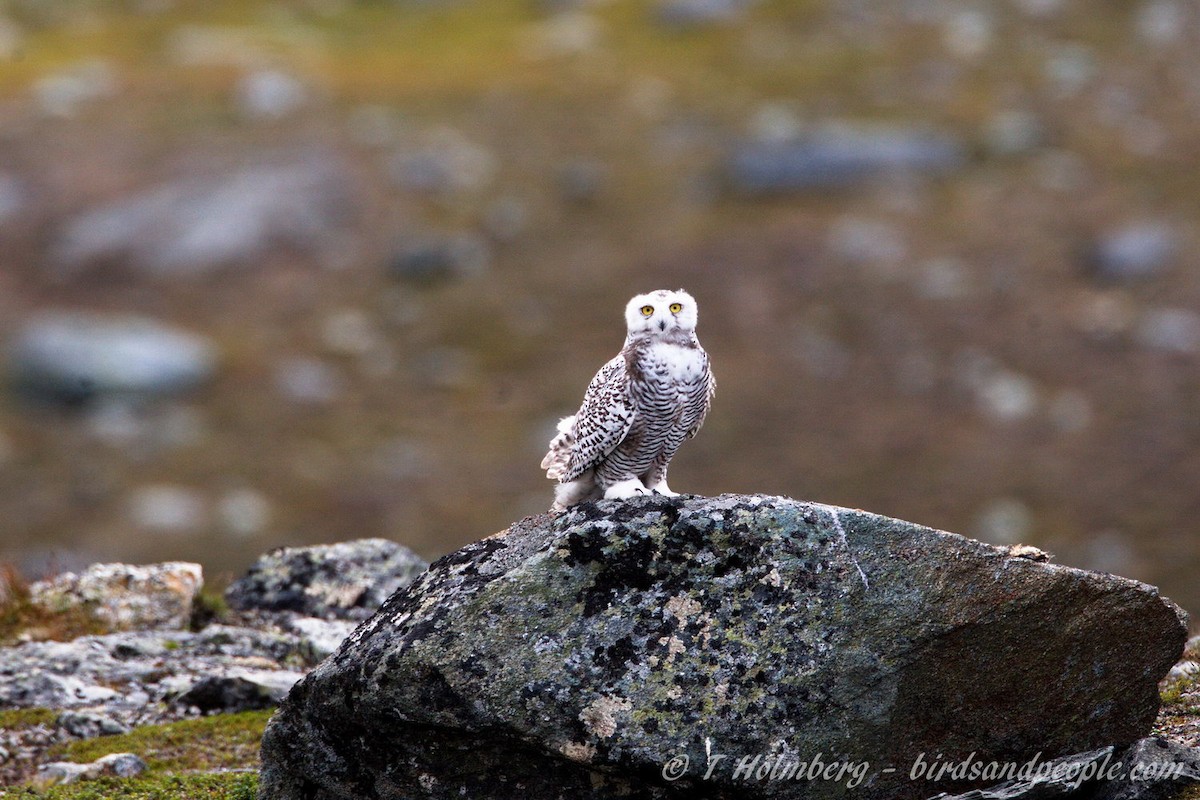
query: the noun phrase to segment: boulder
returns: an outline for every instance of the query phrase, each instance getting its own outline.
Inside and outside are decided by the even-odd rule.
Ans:
[[[279,548],[259,558],[245,576],[232,583],[225,595],[230,607],[242,611],[294,612],[303,616],[327,619],[366,619],[396,590],[411,583],[429,564],[409,549],[389,540],[367,539],[329,545]]]
[[[53,310],[38,313],[30,318],[18,332],[10,348],[10,368],[14,384],[24,395],[40,401],[78,403],[101,397],[150,398],[190,390],[211,379],[217,368],[216,346],[207,338],[141,316]]]
[[[136,274],[168,278],[200,278],[226,267],[249,268],[275,249],[323,253],[345,247],[345,236],[355,217],[356,188],[342,160],[334,153],[316,151],[280,160],[265,157],[253,167],[186,178],[154,187],[91,209],[66,223],[55,243],[50,257],[61,277],[73,277],[99,267],[116,265]]]
[[[187,562],[169,562],[149,565],[109,564],[93,564],[80,573],[63,573],[45,581],[36,582],[30,586],[30,603],[52,613],[79,611],[86,614],[103,632],[155,629],[183,629],[189,624],[194,600],[203,583],[201,565]]]
[[[273,799],[424,798],[796,797],[919,798],[978,784],[909,779],[917,758],[1042,759],[1131,744],[1148,733],[1159,706],[1157,682],[1179,658],[1187,635],[1183,613],[1153,588],[1133,581],[1013,556],[1012,552],[944,532],[868,513],[775,497],[727,495],[713,498],[644,498],[579,505],[559,515],[538,515],[442,558],[406,589],[400,591],[291,691],[263,737],[260,797]]]
[[[726,167],[733,190],[750,197],[798,192],[848,189],[882,177],[900,174],[942,175],[960,169],[966,162],[966,148],[957,138],[944,133],[917,127],[866,127],[846,124],[824,126],[801,136],[783,140],[753,139],[736,143],[728,154]]]

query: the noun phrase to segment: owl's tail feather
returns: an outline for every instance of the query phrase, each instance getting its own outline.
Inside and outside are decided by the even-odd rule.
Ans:
[[[576,440],[574,432],[575,415],[561,419],[557,426],[558,434],[551,440],[548,451],[541,463],[541,468],[546,470],[547,477],[551,479],[560,479],[567,469]]]

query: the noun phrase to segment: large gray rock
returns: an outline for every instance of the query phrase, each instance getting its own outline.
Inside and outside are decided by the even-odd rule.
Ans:
[[[560,515],[539,515],[449,555],[396,595],[292,691],[264,735],[261,797],[273,800],[355,798],[861,797],[914,799],[961,787],[908,779],[911,765],[921,753],[987,759],[1045,758],[1131,743],[1147,733],[1159,706],[1157,682],[1178,659],[1187,635],[1181,611],[1144,583],[1013,557],[1008,551],[939,531],[867,513],[771,497],[731,496],[586,503]],[[815,758],[849,767],[831,780],[771,780],[756,771],[767,764],[812,765]],[[737,767],[760,756],[752,777]]]
[[[328,545],[279,548],[259,558],[247,573],[228,587],[225,596],[231,607],[244,611],[293,612],[305,616],[326,619],[366,619],[396,590],[411,583],[429,564],[409,549],[389,540],[366,539]]]
[[[199,277],[223,267],[248,265],[272,249],[283,248],[298,252],[331,250],[345,244],[344,234],[353,217],[355,194],[352,180],[336,155],[317,153],[280,164],[267,164],[222,174],[186,179],[152,188],[83,213],[64,226],[51,257],[64,277],[96,266],[115,263],[141,273],[157,276]]]
[[[31,317],[17,334],[10,351],[10,371],[17,388],[32,398],[57,402],[80,402],[103,396],[145,398],[186,391],[210,379],[216,368],[216,348],[208,339],[140,316],[66,311],[46,311]]]
[[[944,133],[917,128],[895,127],[862,127],[847,125],[829,125],[792,140],[751,140],[738,143],[731,149],[727,159],[727,170],[731,184],[736,191],[753,196],[795,192],[843,189],[885,176],[900,174],[943,174],[959,168],[966,162],[966,149],[958,139]]]

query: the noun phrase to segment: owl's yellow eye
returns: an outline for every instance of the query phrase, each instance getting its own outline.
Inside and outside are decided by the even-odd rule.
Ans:
[[[672,303],[669,308],[672,313],[675,314],[679,313],[682,309],[682,305],[679,303]]]
[[[650,305],[642,306],[640,310],[643,316],[647,317],[651,316],[654,312],[654,307]]]

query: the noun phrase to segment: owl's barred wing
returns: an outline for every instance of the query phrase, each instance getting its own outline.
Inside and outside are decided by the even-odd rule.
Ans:
[[[627,435],[633,423],[634,411],[629,389],[625,358],[621,355],[606,363],[589,384],[580,410],[574,417],[565,419],[560,425],[560,432],[551,443],[550,449],[542,463],[549,477],[563,482],[573,480],[617,448]]]
[[[705,363],[705,375],[701,386],[697,387],[689,399],[689,414],[696,413],[695,421],[686,434],[688,438],[694,437],[701,428],[710,409],[716,388],[716,381],[706,356]]]

